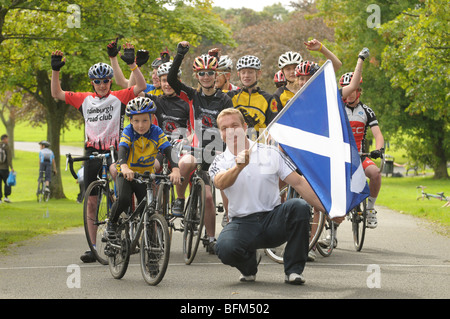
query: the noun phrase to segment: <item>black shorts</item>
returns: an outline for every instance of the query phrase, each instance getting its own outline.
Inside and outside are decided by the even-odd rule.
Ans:
[[[102,159],[94,159],[90,160],[86,160],[84,163],[84,179],[85,191],[92,182],[97,180],[99,175],[101,178],[102,168]],[[92,148],[86,148],[85,151],[85,156],[89,156],[93,154],[91,153],[97,152],[100,154],[110,153],[109,149],[103,151]],[[107,160],[108,166],[108,170],[113,160],[109,157]],[[117,154],[113,155],[116,159]]]

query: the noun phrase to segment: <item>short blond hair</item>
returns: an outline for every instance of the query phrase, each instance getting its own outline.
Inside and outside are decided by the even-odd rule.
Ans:
[[[243,127],[245,125],[245,121],[243,116],[241,112],[238,109],[229,107],[231,108],[227,108],[221,111],[218,116],[216,121],[219,123],[219,121],[223,116],[230,115],[237,115]]]

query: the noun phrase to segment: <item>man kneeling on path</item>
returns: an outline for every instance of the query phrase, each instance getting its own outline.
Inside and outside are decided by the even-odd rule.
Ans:
[[[240,281],[254,281],[260,257],[257,249],[275,247],[287,242],[284,256],[285,282],[292,284],[303,284],[305,280],[302,274],[307,260],[309,237],[309,226],[310,210],[309,203],[319,210],[325,210],[307,181],[296,172],[296,166],[276,147],[257,143],[252,149],[253,142],[246,137],[247,126],[241,113],[236,109],[226,109],[219,114],[217,121],[221,136],[227,146],[226,151],[216,157],[209,170],[210,175],[216,188],[223,190],[229,201],[229,217],[231,221],[222,231],[218,239],[215,250],[219,258],[223,263],[237,268],[241,273]],[[282,204],[280,199],[278,185],[280,179],[291,185],[304,199],[291,199]]]

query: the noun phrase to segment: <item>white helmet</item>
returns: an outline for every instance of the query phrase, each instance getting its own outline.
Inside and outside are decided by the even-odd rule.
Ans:
[[[225,56],[221,56],[219,60],[219,64],[217,69],[219,70],[230,71],[232,70],[233,64],[232,60],[227,56],[229,55],[223,55]]]
[[[285,66],[293,64],[297,65],[302,62],[302,57],[299,52],[288,51],[281,55],[280,56],[278,62],[278,67],[282,70]]]
[[[163,75],[164,75],[168,74],[170,69],[172,65],[172,62],[165,62],[158,67],[157,72],[157,76],[160,77]],[[181,77],[182,73],[181,69],[179,69],[178,72],[177,76],[180,77]]]
[[[236,67],[237,71],[238,71],[244,68],[252,68],[258,70],[262,69],[261,68],[261,62],[259,58],[255,56],[249,55],[248,55],[241,57],[237,62]]]

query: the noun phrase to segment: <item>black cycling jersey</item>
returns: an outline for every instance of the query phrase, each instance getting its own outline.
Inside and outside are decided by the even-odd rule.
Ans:
[[[169,140],[174,139],[182,139],[187,137],[187,130],[190,124],[190,109],[189,104],[178,96],[171,96],[146,94],[145,96],[151,99],[155,102],[157,108],[156,111],[157,125],[161,128],[168,138]]]
[[[208,96],[203,93],[202,89],[197,90],[184,84],[178,79],[177,74],[183,59],[183,55],[177,54],[169,71],[167,79],[169,84],[181,98],[187,102],[192,104],[195,134],[196,134],[199,141],[199,147],[204,147],[209,144],[217,150],[223,150],[224,144],[220,137],[220,133],[217,127],[217,117],[222,110],[234,106],[230,98],[220,90],[218,90],[212,95]]]

